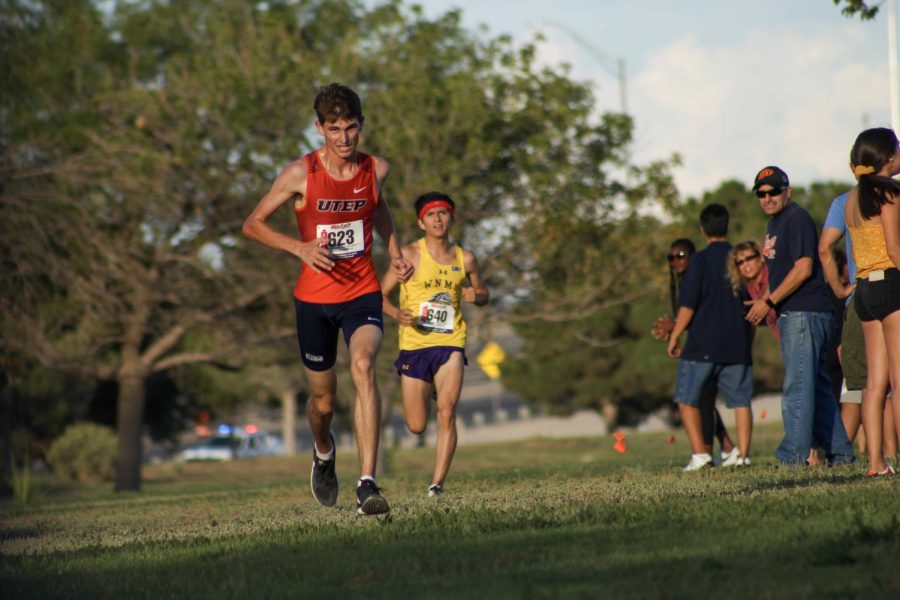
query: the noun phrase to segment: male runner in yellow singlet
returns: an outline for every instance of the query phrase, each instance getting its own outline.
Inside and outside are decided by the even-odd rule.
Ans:
[[[395,365],[401,377],[401,389],[407,426],[411,432],[418,434],[425,431],[431,395],[436,391],[438,431],[434,473],[428,496],[442,495],[444,482],[454,455],[457,441],[456,410],[463,380],[463,368],[467,363],[465,355],[466,326],[461,313],[461,300],[483,306],[489,301],[489,291],[480,277],[476,256],[449,241],[449,231],[454,222],[455,203],[447,194],[429,191],[414,202],[419,226],[424,232],[424,237],[402,248],[403,255],[415,268],[413,277],[401,284],[399,308],[388,297],[399,281],[395,270],[388,271],[382,279],[383,312],[399,321],[399,356]],[[463,287],[467,277],[472,287]]]

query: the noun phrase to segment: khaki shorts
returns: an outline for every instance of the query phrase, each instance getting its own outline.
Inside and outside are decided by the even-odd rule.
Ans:
[[[867,381],[867,365],[865,351],[865,344],[862,325],[854,305],[856,301],[855,296],[844,312],[844,321],[841,342],[841,364],[847,390],[852,392],[864,389]],[[843,393],[840,402],[845,402]],[[849,399],[850,402],[857,402],[858,400]]]

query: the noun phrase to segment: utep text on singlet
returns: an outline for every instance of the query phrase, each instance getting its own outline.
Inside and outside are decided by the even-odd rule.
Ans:
[[[301,301],[315,303],[339,303],[348,301],[367,293],[380,291],[380,286],[371,257],[373,213],[378,200],[374,159],[369,155],[357,153],[358,173],[347,181],[336,180],[329,175],[316,152],[306,154],[307,178],[305,201],[302,209],[295,209],[301,240],[307,242],[317,239],[327,239],[331,258],[335,264],[333,270],[317,273],[304,263],[294,290],[294,296]]]
[[[419,239],[419,264],[410,280],[400,286],[400,309],[411,309],[416,319],[414,326],[400,326],[399,331],[399,350],[414,350],[437,346],[465,347],[466,339],[466,325],[462,318],[461,307],[461,294],[462,284],[466,276],[463,251],[460,247],[455,246],[455,261],[451,264],[441,264],[436,262],[428,252],[424,239]]]

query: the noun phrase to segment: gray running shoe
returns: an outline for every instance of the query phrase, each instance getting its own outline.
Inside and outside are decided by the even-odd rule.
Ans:
[[[364,479],[356,490],[357,498],[358,514],[365,515],[373,515],[384,514],[390,511],[390,507],[386,499],[380,495],[380,491],[375,482],[369,479]]]
[[[334,506],[337,500],[339,488],[335,470],[336,462],[336,445],[335,445],[333,434],[331,436],[331,442],[334,454],[331,460],[322,460],[316,455],[315,444],[313,450],[313,463],[311,473],[311,487],[312,493],[317,502],[324,506],[329,507]]]

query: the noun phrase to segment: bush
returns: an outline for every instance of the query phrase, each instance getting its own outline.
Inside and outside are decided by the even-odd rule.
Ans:
[[[47,455],[47,460],[55,472],[63,477],[78,481],[95,482],[113,479],[115,470],[116,438],[114,431],[108,427],[92,423],[80,423],[69,426],[53,443]]]

